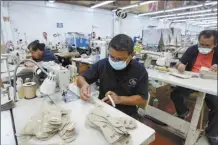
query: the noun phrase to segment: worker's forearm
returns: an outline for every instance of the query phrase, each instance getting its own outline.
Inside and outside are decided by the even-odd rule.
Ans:
[[[77,86],[80,88],[85,85],[89,85],[88,84],[83,76],[78,76],[77,79]]]
[[[128,105],[135,105],[146,104],[147,100],[143,99],[142,97],[138,95],[133,95],[135,96],[120,96],[121,98],[121,103],[119,104]]]

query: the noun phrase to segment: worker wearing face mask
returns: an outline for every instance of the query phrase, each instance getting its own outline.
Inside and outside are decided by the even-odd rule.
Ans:
[[[106,103],[111,104],[110,97],[116,106],[116,108],[133,117],[137,117],[136,109],[136,105],[145,104],[148,97],[148,76],[147,72],[144,67],[135,60],[132,59],[134,54],[133,50],[134,44],[132,40],[129,36],[123,34],[119,34],[113,38],[109,44],[109,57],[99,61],[95,64],[82,75],[78,77],[77,83],[80,88],[80,96],[82,100],[87,101],[91,96],[90,84],[95,83],[99,78],[100,82],[100,93],[99,98],[106,102]]]
[[[196,45],[189,47],[182,57],[176,67],[180,72],[188,71],[197,72],[202,68],[200,67],[205,67],[210,68],[211,71],[217,72],[218,57],[217,36],[217,31],[213,30],[203,30],[199,35],[199,43]],[[205,101],[207,105],[210,110],[208,120],[209,118],[208,126],[206,130],[206,134],[211,144],[212,145],[218,145],[218,97],[216,96],[211,95],[207,94],[205,100]],[[185,104],[184,97],[189,96],[190,93],[194,92],[194,91],[180,87],[176,87],[172,93],[171,98],[174,102],[178,117],[182,118],[186,118],[188,117],[190,113],[188,108]]]

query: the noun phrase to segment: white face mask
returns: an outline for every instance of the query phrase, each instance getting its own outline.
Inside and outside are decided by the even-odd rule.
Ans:
[[[201,54],[205,54],[205,55],[210,53],[212,50],[211,48],[206,48],[198,47],[198,49]]]

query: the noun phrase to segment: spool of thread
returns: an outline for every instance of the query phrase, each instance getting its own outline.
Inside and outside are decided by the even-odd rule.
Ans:
[[[26,78],[24,82],[27,83],[27,82],[31,82],[31,79],[30,78]]]
[[[28,82],[24,84],[23,85],[24,91],[24,95],[25,99],[32,99],[36,97],[36,83],[34,82]]]

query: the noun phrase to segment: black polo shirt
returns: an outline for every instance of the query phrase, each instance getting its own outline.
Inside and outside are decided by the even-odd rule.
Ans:
[[[142,65],[135,60],[132,60],[126,68],[122,70],[114,70],[109,63],[108,59],[107,58],[99,61],[95,64],[83,74],[83,76],[89,84],[96,82],[99,78],[100,82],[100,91],[99,98],[102,99],[108,91],[112,91],[116,93],[119,96],[126,96],[139,95],[145,99],[146,100],[147,100],[148,94],[148,75],[143,65]],[[136,113],[136,106],[124,105],[119,105],[119,104],[115,107],[127,114],[131,115]]]

